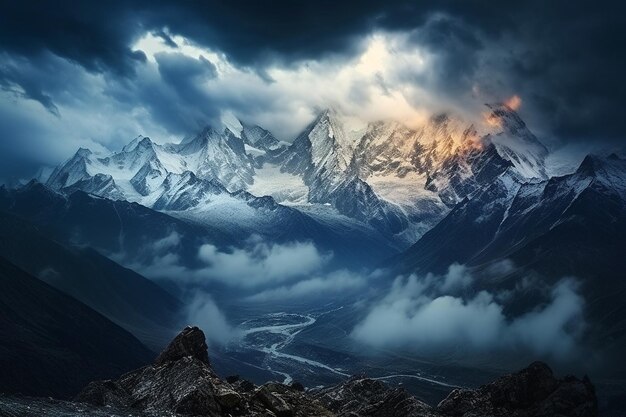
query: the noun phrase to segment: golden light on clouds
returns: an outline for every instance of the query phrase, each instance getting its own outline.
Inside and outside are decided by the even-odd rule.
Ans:
[[[521,107],[522,103],[522,99],[517,95],[513,95],[504,102],[504,104],[513,110],[516,111]]]
[[[284,141],[294,137],[312,120],[320,109],[330,107],[335,108],[345,115],[361,120],[361,124],[376,120],[396,120],[414,129],[424,126],[435,113],[459,110],[448,101],[434,92],[429,84],[435,70],[436,57],[426,49],[414,45],[406,34],[381,33],[373,34],[364,39],[363,48],[359,55],[348,60],[339,60],[332,57],[325,59],[302,61],[286,67],[279,62],[268,64],[264,72],[272,82],[253,71],[239,66],[222,53],[203,47],[182,36],[170,35],[178,47],[167,44],[162,38],[148,32],[133,45],[133,50],[142,51],[147,57],[147,63],[142,67],[147,79],[160,77],[159,54],[174,54],[171,59],[189,58],[200,61],[201,57],[211,62],[217,70],[217,76],[208,78],[197,84],[199,96],[206,98],[209,107],[213,105],[211,100],[226,102],[219,111],[229,110],[244,120],[263,126],[276,133]],[[482,92],[476,83],[473,87],[475,98],[482,100]],[[519,98],[515,95],[509,105],[519,107]],[[477,114],[466,114],[473,119]],[[169,86],[172,90],[178,86]]]
[[[502,123],[500,118],[494,115],[493,112],[488,111],[482,113],[483,117],[483,120],[487,127],[494,128],[500,128],[502,127]]]
[[[484,145],[483,138],[474,130],[469,132],[464,136],[463,149],[466,151],[478,150],[479,151],[483,149]]]

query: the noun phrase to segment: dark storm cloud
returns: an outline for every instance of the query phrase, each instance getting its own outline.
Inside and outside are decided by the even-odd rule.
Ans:
[[[184,90],[195,82],[193,81],[213,78],[217,75],[216,68],[212,63],[202,56],[197,59],[189,57],[183,54],[175,53],[161,53],[156,55],[159,71],[164,81],[172,85],[179,85]]]
[[[415,44],[426,48],[437,57],[435,66],[437,70],[435,82],[438,88],[452,92],[471,89],[478,66],[479,55],[483,52],[484,45],[474,29],[461,20],[454,18],[435,18],[427,22],[410,36],[410,41]]]
[[[626,66],[626,27],[623,19],[624,7],[617,2],[586,2],[570,2],[565,5],[548,2],[535,14],[530,10],[524,10],[520,17],[519,42],[523,43],[508,66],[512,80],[519,91],[530,90],[533,105],[549,117],[555,133],[563,138],[591,138],[623,140],[626,126],[623,118],[622,101],[626,93],[623,77]]]
[[[353,2],[319,1],[284,1],[262,2],[247,1],[127,2],[52,2],[48,1],[6,2],[0,15],[0,48],[16,59],[31,60],[47,52],[79,64],[92,73],[105,73],[123,83],[135,84],[146,55],[130,50],[133,42],[149,31],[172,47],[176,47],[172,35],[181,35],[197,43],[226,54],[234,64],[265,74],[265,65],[290,65],[300,60],[350,56],[361,50],[363,37],[374,31],[409,32],[415,45],[427,48],[435,57],[436,66],[429,82],[452,99],[478,84],[492,99],[514,93],[521,95],[529,120],[545,126],[545,130],[563,139],[621,140],[626,127],[621,108],[626,91],[622,80],[626,67],[626,31],[622,21],[623,9],[617,1],[572,1],[491,2],[487,1],[367,1]],[[181,115],[182,110],[205,104],[207,99],[193,84],[211,75],[210,65],[203,69],[200,63],[160,57],[159,70],[167,86],[158,88],[152,96],[144,91],[146,100],[166,99],[177,100],[162,109],[155,102],[144,104],[166,117],[175,107],[174,118],[195,120],[204,114]],[[50,88],[33,73],[21,73],[3,59],[0,68],[0,86],[38,101],[51,112],[56,112],[56,96],[46,91]],[[165,124],[180,131],[190,120],[166,120]],[[187,82],[176,77],[192,76]]]
[[[0,47],[8,51],[27,56],[39,53],[45,50],[79,63],[91,71],[99,71],[110,68],[120,74],[132,73],[135,61],[146,59],[141,53],[132,52],[127,42],[141,30],[141,21],[133,17],[134,6],[120,1],[100,2],[84,2],[35,0],[35,1],[17,1],[3,2],[2,11],[0,15]]]
[[[58,110],[51,97],[43,91],[46,89],[42,77],[41,68],[31,66],[29,62],[24,58],[13,60],[5,55],[3,58],[4,65],[0,66],[0,87],[5,90],[12,91],[18,96],[35,100],[39,102],[53,114],[58,115]],[[15,87],[21,87],[21,89],[15,89]]]
[[[137,69],[137,76],[131,80],[124,78],[115,79],[110,82],[106,91],[121,106],[128,106],[129,110],[133,107],[139,105],[149,110],[151,116],[169,131],[178,134],[187,133],[191,130],[200,128],[209,121],[214,120],[218,113],[219,106],[210,106],[211,98],[202,87],[204,83],[215,78],[217,74],[215,65],[202,56],[193,58],[180,53],[161,52],[155,55],[156,65],[156,72],[152,71],[150,67],[142,66]]]

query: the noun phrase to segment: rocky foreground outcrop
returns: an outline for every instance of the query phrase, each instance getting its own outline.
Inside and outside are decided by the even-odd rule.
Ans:
[[[401,388],[391,388],[384,383],[363,377],[354,377],[334,387],[307,391],[299,384],[286,385],[272,382],[259,386],[234,376],[223,381],[211,368],[203,332],[198,327],[186,327],[159,356],[154,363],[124,375],[118,379],[92,382],[72,402],[38,399],[0,397],[0,415],[15,416],[190,416],[255,416],[280,417],[331,416],[354,417],[497,417],[501,416],[528,417],[592,417],[597,416],[597,402],[593,386],[586,377],[582,380],[572,377],[556,379],[547,365],[537,362],[517,373],[508,375],[477,389],[456,389],[436,407],[428,406]]]

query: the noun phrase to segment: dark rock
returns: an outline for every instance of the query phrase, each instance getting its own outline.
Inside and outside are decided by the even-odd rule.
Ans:
[[[228,384],[220,380],[210,367],[206,343],[204,334],[198,327],[186,327],[159,356],[153,364],[124,375],[115,381],[97,381],[90,384],[77,396],[76,400],[94,405],[122,408],[130,408],[148,412],[159,411],[167,411],[185,415],[201,415],[218,416],[224,410],[236,409],[240,403],[239,396]]]
[[[95,405],[135,408],[144,411],[170,411],[186,415],[218,415],[222,408],[217,396],[219,390],[218,386],[221,382],[209,367],[203,362],[191,356],[187,356],[175,361],[168,361],[162,364],[151,365],[125,375],[119,379],[113,384],[96,382],[89,385],[76,399]],[[116,394],[120,392],[127,392],[128,396],[124,397]]]
[[[255,389],[255,385],[251,382],[247,380],[243,379],[241,379],[231,384],[238,392],[247,393],[252,391]]]
[[[231,384],[232,384],[240,380],[240,376],[238,375],[231,375],[226,377],[226,381]]]
[[[437,410],[445,415],[457,417],[482,416],[505,416],[528,417],[551,416],[594,417],[598,415],[595,391],[591,383],[586,377],[581,380],[571,376],[560,379],[555,378],[551,370],[545,363],[535,362],[528,367],[517,373],[506,375],[491,383],[483,386],[476,390],[460,389],[455,390],[437,406]]]
[[[79,394],[76,398],[76,401],[90,404],[98,406],[104,406],[125,407],[131,400],[129,393],[115,381],[107,380],[103,381],[96,381],[92,382],[86,387]]]
[[[294,412],[284,399],[279,395],[275,395],[271,388],[267,384],[258,388],[255,393],[254,398],[258,400],[263,404],[270,410],[278,417],[292,417],[294,414]]]
[[[314,394],[327,408],[339,415],[344,416],[400,417],[413,416],[432,417],[439,416],[430,406],[418,400],[403,389],[393,389],[382,382],[358,376],[341,384],[318,392]]]
[[[293,381],[290,385],[291,388],[297,391],[304,392],[305,390],[305,388],[303,384],[297,381]]]
[[[556,389],[558,383],[551,370],[545,363],[539,362],[534,362],[530,366],[515,374],[512,374],[499,378],[496,382],[489,384],[489,391],[492,403],[497,407],[520,408],[526,408],[543,400]]]
[[[274,415],[279,416],[310,417],[308,416],[323,417],[335,416],[320,401],[305,393],[295,390],[289,386],[278,383],[267,383],[255,390],[251,400],[251,410],[260,410],[263,408],[270,410]]]
[[[190,356],[210,366],[208,354],[208,349],[204,334],[198,327],[187,326],[182,332],[178,334],[175,338],[158,357],[155,362],[155,365],[159,365],[169,361],[175,361],[182,358]]]
[[[225,385],[218,385],[215,394],[216,401],[221,405],[223,409],[229,411],[237,413],[239,411],[244,409],[245,407],[244,401],[241,395],[232,388]]]
[[[278,383],[267,383],[259,387],[239,377],[229,377],[227,381],[220,379],[210,367],[204,333],[196,327],[187,327],[176,337],[153,364],[124,375],[117,380],[91,382],[75,400],[88,404],[96,415],[103,410],[110,416],[135,415],[239,416],[260,417],[456,417],[546,417],[550,416],[573,417],[597,417],[597,402],[592,384],[586,377],[581,380],[570,376],[558,380],[547,365],[538,361],[520,372],[504,376],[493,382],[476,389],[456,389],[434,409],[400,388],[392,388],[382,382],[358,375],[336,386],[305,392],[302,384],[295,382],[289,386]],[[61,404],[59,410],[72,407],[67,404]],[[52,410],[56,405],[42,404]],[[50,416],[75,414],[55,414],[51,410]]]

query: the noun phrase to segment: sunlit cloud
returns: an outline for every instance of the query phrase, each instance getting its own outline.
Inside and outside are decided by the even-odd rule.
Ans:
[[[505,105],[514,110],[519,110],[522,104],[522,99],[517,95],[513,95],[504,102]]]

